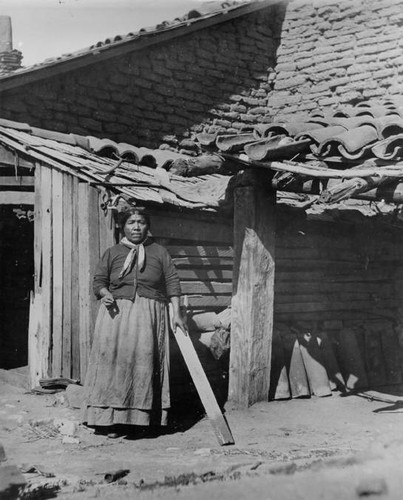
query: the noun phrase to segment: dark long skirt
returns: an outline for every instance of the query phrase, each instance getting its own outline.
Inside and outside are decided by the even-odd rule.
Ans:
[[[109,426],[114,424],[149,425],[166,425],[168,410],[170,406],[169,375],[168,314],[166,304],[160,301],[137,296],[135,301],[117,299],[118,313],[114,316],[101,304],[96,323],[92,348],[85,383],[85,400],[82,420],[91,426]]]

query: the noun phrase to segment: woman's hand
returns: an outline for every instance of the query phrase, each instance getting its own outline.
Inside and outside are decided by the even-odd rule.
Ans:
[[[176,296],[170,297],[170,301],[172,305],[172,326],[175,331],[178,326],[182,331],[183,331],[185,335],[188,335],[188,329],[185,321],[181,313],[180,304],[180,298]]]
[[[188,329],[186,324],[184,320],[180,315],[175,315],[174,313],[173,320],[173,328],[175,329],[178,327],[183,331],[185,335],[188,335]]]
[[[102,296],[101,301],[102,304],[105,305],[106,308],[108,308],[112,306],[115,300],[112,294],[106,289],[102,289],[100,292]]]

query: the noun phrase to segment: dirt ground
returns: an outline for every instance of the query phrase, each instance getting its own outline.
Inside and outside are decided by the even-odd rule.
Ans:
[[[364,497],[403,499],[403,386],[351,395],[336,393],[329,397],[256,404],[247,411],[227,411],[227,418],[235,439],[235,445],[223,447],[218,445],[208,420],[204,418],[189,426],[163,435],[112,440],[95,434],[78,424],[79,410],[68,408],[64,394],[33,395],[20,388],[0,382],[0,440],[5,450],[7,460],[0,465],[16,464],[22,471],[34,470],[23,474],[29,484],[20,497],[26,499],[38,498],[83,499],[91,498],[112,499],[138,498],[142,500],[157,499],[263,499],[268,500],[311,499],[340,500]],[[130,471],[125,477],[111,483],[105,482],[105,473],[119,469]]]

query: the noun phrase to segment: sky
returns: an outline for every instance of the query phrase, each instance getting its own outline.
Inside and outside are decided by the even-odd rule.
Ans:
[[[185,14],[202,3],[202,0],[0,0],[0,15],[7,15],[12,17],[13,43],[13,48],[19,50],[23,53],[23,66],[28,66],[40,62],[50,57],[55,57],[84,48],[112,36],[137,31],[142,27],[153,26],[165,20],[172,20]]]

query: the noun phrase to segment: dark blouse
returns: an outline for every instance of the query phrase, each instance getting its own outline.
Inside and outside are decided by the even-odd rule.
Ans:
[[[100,290],[105,287],[110,291],[115,299],[121,298],[134,300],[136,293],[142,297],[160,300],[165,300],[171,296],[181,296],[181,290],[179,278],[176,269],[168,252],[164,247],[152,241],[146,241],[144,245],[145,253],[145,265],[143,271],[137,270],[137,287],[135,291],[134,283],[136,266],[123,278],[118,278],[130,249],[122,244],[118,244],[106,250],[98,265],[94,276],[93,285],[93,290],[98,299],[101,299]]]

